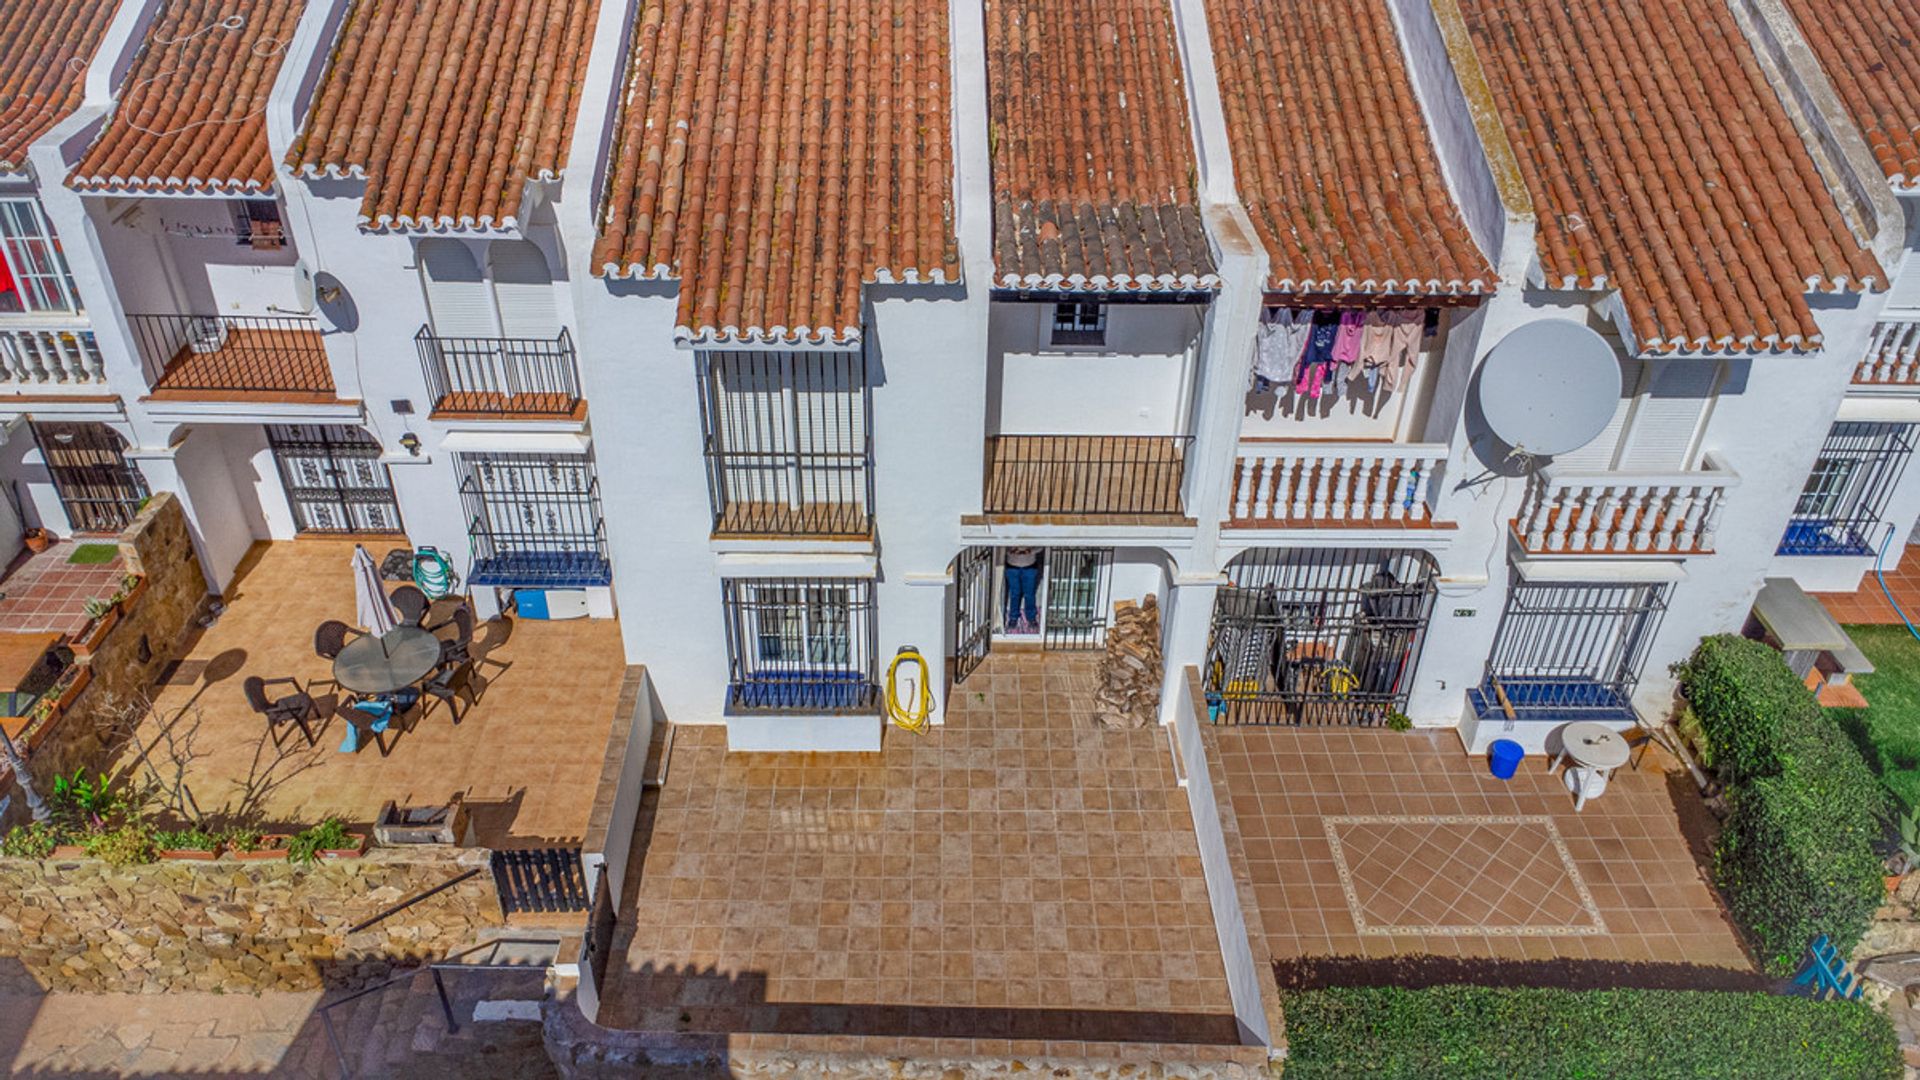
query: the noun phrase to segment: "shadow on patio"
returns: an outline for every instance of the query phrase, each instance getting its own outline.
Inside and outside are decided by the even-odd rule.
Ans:
[[[440,804],[463,792],[480,846],[525,847],[577,840],[586,828],[624,669],[617,624],[603,619],[548,623],[502,619],[477,627],[473,652],[481,658],[478,701],[455,725],[446,705],[428,698],[431,708],[389,734],[390,757],[369,742],[353,754],[338,751],[348,727],[334,712],[341,703],[329,663],[314,653],[314,629],[327,618],[352,622],[355,607],[349,541],[303,540],[255,545],[230,588],[226,608],[164,680],[116,768],[170,789],[177,783],[203,816],[253,816],[270,825],[304,826],[331,815],[362,826],[372,823],[386,799],[413,806]],[[249,676],[295,679],[315,697],[321,713],[312,747],[298,730],[283,730],[279,747],[243,695],[243,680]],[[444,618],[444,599],[428,619]]]

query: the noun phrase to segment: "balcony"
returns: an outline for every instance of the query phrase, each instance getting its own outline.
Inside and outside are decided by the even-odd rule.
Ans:
[[[1857,386],[1920,387],[1920,319],[1889,319],[1876,323],[1866,353],[1856,369],[1852,381]]]
[[[299,403],[329,403],[335,399],[335,389],[317,320],[296,316],[130,315],[130,321],[154,399],[214,401],[245,401],[266,396]]]
[[[83,386],[104,387],[107,381],[103,358],[89,324],[84,318],[56,317],[29,328],[0,327],[0,387],[17,390]]]
[[[714,509],[713,534],[715,538],[797,537],[823,539],[858,539],[872,534],[873,483],[870,458],[863,452],[729,451],[710,445],[707,454],[710,494]]]
[[[1434,473],[1448,453],[1445,444],[1342,443],[1242,441],[1236,467],[1227,528],[1433,528],[1427,498]]]
[[[415,337],[436,418],[500,419],[510,418],[579,420],[585,418],[574,347],[568,330],[551,339],[440,337],[424,326]]]
[[[1183,521],[1182,484],[1190,436],[1079,436],[1001,435],[987,437],[983,510],[989,516],[1069,518],[1119,524],[1144,524],[1170,520]]]
[[[1707,453],[1700,470],[1666,473],[1561,470],[1550,464],[1533,475],[1512,530],[1524,549],[1531,555],[1694,555],[1712,553],[1726,491],[1739,483],[1739,477],[1715,454]]]

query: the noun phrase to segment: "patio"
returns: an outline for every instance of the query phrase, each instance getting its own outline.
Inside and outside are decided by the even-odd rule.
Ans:
[[[625,667],[617,624],[606,619],[565,622],[497,621],[476,629],[474,653],[485,656],[479,700],[456,726],[440,702],[414,726],[391,737],[391,756],[383,757],[371,742],[353,755],[338,752],[347,725],[335,716],[329,664],[312,649],[315,626],[329,618],[352,622],[355,610],[350,540],[303,540],[254,546],[229,592],[225,613],[200,638],[155,695],[155,709],[135,731],[161,774],[183,758],[186,788],[203,813],[254,811],[270,824],[307,825],[331,814],[361,825],[372,821],[386,799],[405,805],[436,805],[463,791],[481,846],[538,846],[580,838],[587,824]],[[316,696],[324,717],[311,748],[296,729],[276,751],[263,718],[250,708],[241,689],[247,675],[296,678]]]
[[[17,562],[0,582],[0,633],[39,633],[78,634],[92,621],[84,608],[88,600],[109,598],[120,586],[127,569],[116,549],[105,561],[69,562],[83,543],[70,540],[56,543]],[[84,543],[89,549],[115,548],[115,541],[111,538]],[[94,553],[82,554],[83,560]]]
[[[1089,654],[996,653],[954,693],[946,724],[921,737],[890,729],[880,754],[729,754],[719,727],[676,727],[667,784],[645,798],[599,1022],[610,1027],[656,1031],[891,1038],[1093,1041],[1229,1046],[1239,1042],[1184,792],[1175,783],[1163,732],[1097,730],[1090,714],[1092,658]]]
[[[1478,960],[1599,961],[1752,970],[1698,858],[1708,816],[1685,773],[1654,748],[1636,770],[1622,766],[1606,790],[1578,813],[1558,771],[1549,776],[1545,758],[1529,754],[1511,782],[1491,777],[1484,758],[1465,756],[1454,733],[1342,729],[1223,728],[1213,731],[1226,776],[1215,778],[1236,819],[1269,951],[1278,962],[1335,957],[1436,957]]]

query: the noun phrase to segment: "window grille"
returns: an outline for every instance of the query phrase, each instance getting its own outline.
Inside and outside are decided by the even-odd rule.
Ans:
[[[1788,524],[1777,553],[1784,555],[1872,555],[1882,541],[1882,514],[1912,452],[1912,426],[1892,423],[1843,422],[1835,424],[1830,430]]]
[[[82,310],[60,244],[36,199],[29,197],[0,198],[0,249],[15,284],[13,292],[0,293],[0,312],[76,313]]]
[[[460,455],[461,488],[475,557],[468,581],[476,585],[567,588],[607,585],[611,580],[610,562],[593,459],[586,455],[489,453]]]
[[[1096,302],[1075,302],[1056,303],[1054,312],[1049,343],[1055,346],[1102,346],[1106,344],[1107,306]]]
[[[1534,583],[1517,582],[1510,591],[1481,686],[1468,693],[1477,714],[1485,719],[1634,721],[1631,701],[1653,638],[1666,609],[1669,584]]]
[[[1435,596],[1436,565],[1428,554],[1410,549],[1264,549],[1243,554],[1227,569],[1230,582],[1218,592],[1203,682],[1213,720],[1225,724],[1382,725],[1394,711],[1404,709]]]
[[[872,712],[878,708],[873,582],[866,579],[779,578],[729,578],[722,583],[729,658],[728,708],[746,712]]]
[[[865,536],[871,532],[873,496],[871,398],[864,358],[859,352],[831,353],[707,353],[700,356],[702,407],[714,533],[724,535]]]

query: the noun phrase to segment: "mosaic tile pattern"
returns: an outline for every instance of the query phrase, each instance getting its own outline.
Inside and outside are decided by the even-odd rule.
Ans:
[[[1359,934],[1464,934],[1471,933],[1528,935],[1604,933],[1606,927],[1551,818],[1542,816],[1376,815],[1325,817],[1323,821],[1340,881]]]

